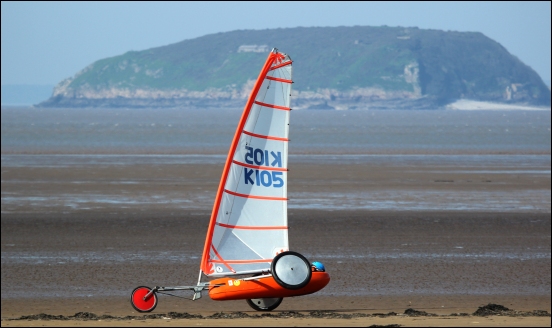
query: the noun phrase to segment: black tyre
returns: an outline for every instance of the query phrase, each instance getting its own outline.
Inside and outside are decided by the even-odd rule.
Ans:
[[[307,259],[299,253],[291,251],[287,251],[279,254],[274,258],[271,264],[271,271],[274,278],[277,283],[284,288],[294,290],[299,289],[307,285],[310,281],[312,275],[311,266]]]
[[[280,305],[283,300],[283,298],[261,298],[257,299],[247,299],[246,301],[250,307],[257,311],[271,311],[275,309]]]
[[[155,292],[150,295],[146,298],[145,297],[152,289],[144,285],[139,287],[135,288],[131,294],[130,301],[132,306],[136,311],[141,312],[150,312],[154,310],[157,305],[158,300]]]

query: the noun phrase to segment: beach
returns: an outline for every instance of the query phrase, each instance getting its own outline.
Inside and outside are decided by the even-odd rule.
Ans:
[[[550,111],[293,111],[291,119],[287,183],[289,239],[290,249],[304,255],[310,261],[323,262],[332,281],[316,294],[284,299],[281,305],[269,314],[253,311],[245,301],[212,301],[206,292],[200,300],[192,301],[190,291],[160,295],[156,309],[146,316],[133,310],[128,297],[137,286],[179,286],[196,284],[209,220],[229,144],[242,110],[106,109],[2,108],[1,251],[1,326],[138,326],[142,325],[217,326],[360,326],[383,325],[424,326],[550,326],[551,299],[551,204]]]
[[[153,314],[187,313],[203,317],[188,319],[170,318],[144,319],[130,306],[129,295],[139,285],[154,286],[190,285],[196,283],[212,202],[222,167],[220,163],[163,163],[158,162],[126,164],[109,164],[69,165],[67,156],[53,159],[66,164],[30,165],[31,159],[6,159],[2,168],[2,326],[41,325],[200,325],[247,326],[262,325],[349,325],[398,324],[406,326],[462,326],[467,325],[550,326],[550,316],[472,316],[479,307],[492,303],[517,311],[551,311],[550,206],[550,174],[542,174],[542,162],[510,163],[488,165],[466,160],[457,166],[444,160],[435,162],[403,160],[400,166],[394,158],[353,160],[343,165],[330,161],[297,160],[290,165],[289,209],[288,213],[290,249],[302,253],[310,260],[323,262],[331,276],[330,284],[317,294],[286,299],[272,314],[280,317],[250,318],[257,315],[244,301],[211,301],[206,293],[201,300],[191,301],[191,293],[177,294],[187,299],[161,295]],[[386,190],[388,195],[423,195],[411,202],[427,202],[422,208],[396,202],[396,206],[363,206],[359,197],[340,207],[347,198],[317,194],[317,190],[328,190],[337,195],[352,195]],[[488,212],[466,195],[454,209],[432,205],[450,201],[448,195],[454,194],[502,197],[521,196],[513,209],[494,206]],[[72,316],[80,312],[120,318],[86,321],[76,318],[68,320],[9,320],[35,314]],[[428,312],[439,316],[404,316],[406,309]],[[304,206],[304,202],[322,202],[328,196],[334,206]],[[244,312],[248,317],[211,318],[221,312],[228,314]],[[174,195],[157,202],[142,195]],[[313,315],[311,311],[330,311],[342,316]],[[110,202],[97,200],[107,196],[119,201]],[[380,195],[376,194],[371,201],[381,204]],[[192,199],[191,203],[170,201]],[[377,316],[392,312],[400,315]],[[15,166],[14,161],[28,164]]]

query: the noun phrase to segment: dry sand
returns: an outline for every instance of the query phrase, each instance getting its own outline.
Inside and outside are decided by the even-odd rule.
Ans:
[[[134,287],[141,285],[192,285],[197,279],[199,260],[193,257],[201,254],[210,209],[182,210],[170,205],[150,204],[123,209],[114,205],[92,210],[69,210],[53,206],[48,208],[2,206],[1,230],[2,246],[2,326],[150,325],[161,326],[171,325],[250,326],[268,325],[361,326],[398,324],[408,326],[550,326],[550,316],[449,316],[453,313],[473,313],[481,306],[492,302],[517,311],[551,310],[550,211],[536,213],[420,211],[364,211],[356,210],[322,211],[293,209],[289,211],[290,243],[292,249],[306,255],[311,260],[322,260],[333,278],[327,288],[314,295],[285,299],[272,318],[133,319],[92,321],[68,320],[10,321],[21,316],[43,313],[68,316],[83,312],[120,317],[140,315],[129,305],[128,296]],[[49,180],[57,183],[25,184],[29,191],[49,194],[109,192],[133,194],[163,192],[180,192],[184,195],[196,193],[200,185],[208,193],[214,193],[221,166],[152,167],[137,165],[115,169],[2,168],[2,192],[22,192],[20,180]],[[299,164],[289,175],[295,192],[308,191],[314,188],[332,188],[337,191],[389,188],[423,190],[428,188],[453,191],[506,190],[513,191],[531,189],[550,191],[550,176],[537,179],[531,175],[492,174],[492,182],[481,172],[456,174],[453,168],[406,171],[399,167],[336,166]],[[206,296],[197,302],[162,295],[154,314],[183,313],[197,314],[207,317],[220,312],[228,313],[243,312],[250,316],[258,315],[243,301],[214,302]],[[394,312],[402,315],[408,308],[446,316],[432,317],[389,316],[379,317],[372,314]],[[345,315],[360,313],[368,316],[345,319],[323,314],[316,318],[310,311],[333,311]],[[24,257],[34,254],[43,256],[41,264],[30,259],[5,263],[4,256]],[[138,185],[112,185],[109,180],[143,178]],[[171,177],[185,178],[186,183],[170,183]],[[74,185],[74,180],[88,180],[86,185]],[[58,258],[74,260],[57,263]],[[300,314],[288,314],[283,311],[296,311]]]

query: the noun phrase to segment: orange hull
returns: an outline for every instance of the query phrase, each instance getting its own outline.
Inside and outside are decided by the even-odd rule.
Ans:
[[[310,281],[305,287],[295,290],[287,289],[281,286],[271,277],[267,277],[256,280],[245,280],[226,278],[220,278],[210,282],[209,295],[213,300],[235,300],[244,299],[267,298],[279,298],[297,296],[309,294],[319,291],[329,283],[330,277],[328,273],[324,272],[312,272],[312,277]],[[224,284],[220,286],[213,286],[218,284]]]

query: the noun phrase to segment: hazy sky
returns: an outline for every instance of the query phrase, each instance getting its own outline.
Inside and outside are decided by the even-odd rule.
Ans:
[[[141,50],[165,45],[209,34],[244,29],[258,29],[290,27],[335,26],[399,26],[432,29],[480,32],[500,43],[510,52],[532,68],[545,80],[551,80],[551,2],[1,2],[1,84],[39,84],[54,85],[97,60],[122,54],[130,50]]]

